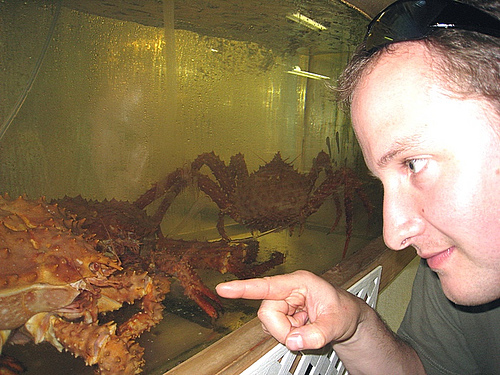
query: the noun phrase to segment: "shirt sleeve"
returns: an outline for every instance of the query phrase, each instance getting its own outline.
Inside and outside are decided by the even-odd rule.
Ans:
[[[426,261],[422,259],[413,284],[412,296],[405,315],[398,332],[399,336],[416,350],[428,375],[449,375],[480,374],[481,372],[468,346],[467,341],[460,327],[460,321],[453,303],[447,299],[442,290],[438,277],[427,265]]]

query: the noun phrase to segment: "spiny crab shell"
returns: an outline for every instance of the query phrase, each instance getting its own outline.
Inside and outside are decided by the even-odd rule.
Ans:
[[[121,269],[117,261],[96,251],[94,241],[81,235],[76,236],[68,227],[72,227],[71,220],[55,205],[48,205],[44,199],[33,201],[21,197],[13,201],[5,196],[0,198],[0,352],[11,331],[23,328],[31,334],[36,342],[48,341],[60,350],[65,348],[84,358],[89,365],[99,363],[100,372],[112,374],[131,374],[140,372],[142,364],[142,349],[132,340],[116,336],[114,322],[104,326],[97,325],[97,312],[117,309],[121,305],[121,301],[111,301],[107,298],[100,298],[103,289],[123,284],[112,274]],[[115,351],[117,360],[125,362],[126,372],[119,370],[108,362],[113,358],[103,358],[111,353],[110,348],[118,343],[121,349]],[[101,335],[100,342],[84,339],[93,331],[106,331],[106,335]],[[89,353],[85,348],[94,347],[98,352]],[[82,334],[74,335],[79,330],[87,330],[86,336]],[[137,297],[141,298],[145,293],[140,292]],[[72,323],[73,319],[78,319],[79,323]]]
[[[240,214],[242,223],[252,229],[256,229],[263,232],[283,227],[293,229],[294,225],[298,223],[302,226],[305,220],[301,215],[303,208],[307,206],[317,178],[317,173],[301,173],[290,163],[283,160],[279,151],[271,161],[248,175],[244,174],[242,179],[236,184],[232,198],[234,205],[234,210]],[[244,157],[239,153],[236,157]]]
[[[0,307],[0,330],[7,330],[19,327],[36,313],[52,311],[69,305],[86,285],[86,281],[91,284],[101,282],[108,275],[120,267],[114,260],[95,251],[91,243],[81,237],[72,235],[70,231],[64,227],[63,218],[51,214],[49,219],[46,211],[57,208],[48,206],[41,200],[34,204],[22,198],[12,201],[0,197],[0,271]]]

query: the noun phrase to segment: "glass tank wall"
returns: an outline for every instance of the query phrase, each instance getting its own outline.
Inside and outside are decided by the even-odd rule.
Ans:
[[[46,202],[80,196],[86,200],[82,205],[115,199],[132,204],[154,185],[158,189],[145,198],[161,197],[163,185],[156,183],[179,171],[167,194],[171,199],[161,222],[161,232],[168,240],[161,252],[179,245],[181,251],[157,262],[170,262],[168,266],[157,265],[150,273],[158,272],[172,282],[164,302],[163,321],[137,340],[145,349],[145,373],[161,373],[255,316],[257,304],[226,300],[211,317],[184,294],[185,287],[170,265],[185,262],[196,274],[193,286],[199,279],[212,291],[217,282],[238,277],[288,272],[301,268],[320,274],[380,234],[381,189],[368,175],[347,116],[335,102],[327,84],[334,83],[363,34],[368,18],[337,0],[243,1],[145,1],[138,4],[126,1],[35,1],[1,0],[0,11],[0,191],[9,195],[7,201],[23,194],[28,202],[45,196]],[[4,344],[3,353],[19,358],[31,373],[91,374],[93,370],[67,353],[58,353],[49,343],[19,345]],[[283,161],[270,177],[262,170],[246,178],[229,164],[232,156],[242,153],[249,174],[270,163],[278,152]],[[250,223],[276,209],[273,200],[290,197],[285,203],[294,206],[265,227]],[[230,258],[241,272],[233,272],[225,266],[203,268],[198,263],[214,256]],[[192,162],[202,155],[213,151],[224,162],[217,167],[204,162],[194,169]],[[135,238],[137,246],[152,245],[142,259],[143,267],[160,235],[148,233],[147,238]],[[259,246],[257,260],[246,259],[230,246]],[[134,206],[152,216],[161,206],[162,199]],[[242,265],[246,260],[259,265],[276,256],[275,251],[285,255],[268,269]],[[330,193],[320,200],[314,192],[330,176]],[[346,215],[352,219],[353,228],[346,254]],[[224,216],[225,241],[217,224],[222,210]],[[309,179],[315,157],[319,174],[317,180]],[[207,176],[217,188],[199,187]],[[88,207],[93,217],[105,222],[98,211]],[[175,240],[198,241],[195,256],[192,244]],[[291,218],[302,212],[304,225]],[[123,211],[111,208],[111,214],[124,217]],[[338,215],[343,214],[339,224],[329,233]],[[215,249],[202,247],[207,243],[218,244]],[[288,162],[297,172],[286,172]],[[306,211],[317,203],[318,212]],[[353,199],[344,202],[344,191]]]

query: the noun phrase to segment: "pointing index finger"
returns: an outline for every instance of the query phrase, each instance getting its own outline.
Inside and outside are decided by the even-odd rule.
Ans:
[[[270,290],[270,282],[269,278],[254,278],[256,279],[238,280],[222,283],[216,286],[216,291],[221,297],[228,298],[261,299],[273,299],[269,292]]]
[[[297,293],[301,294],[306,289],[311,276],[316,277],[307,271],[297,271],[293,273],[261,278],[257,278],[245,280],[236,280],[220,284],[216,288],[217,293],[222,297],[229,298],[259,299],[264,300],[283,300]]]

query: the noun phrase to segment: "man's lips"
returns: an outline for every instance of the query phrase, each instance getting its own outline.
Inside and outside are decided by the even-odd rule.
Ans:
[[[454,249],[455,248],[451,247],[447,249],[438,253],[421,255],[421,257],[427,260],[427,264],[428,264],[430,268],[434,270],[441,269],[443,265],[449,258],[453,252]]]

